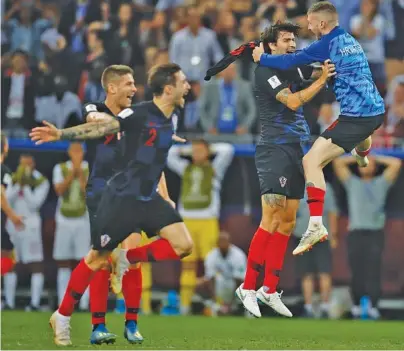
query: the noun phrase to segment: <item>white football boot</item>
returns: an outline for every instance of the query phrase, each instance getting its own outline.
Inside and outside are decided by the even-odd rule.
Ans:
[[[324,225],[320,222],[321,223],[313,222],[309,222],[309,226],[307,230],[303,235],[298,245],[293,252],[293,255],[297,255],[302,254],[307,251],[311,250],[316,243],[325,241],[328,237],[328,232]]]
[[[276,292],[272,293],[267,293],[264,291],[264,287],[262,287],[257,291],[256,295],[258,300],[264,304],[272,308],[277,313],[286,317],[291,317],[293,316],[289,309],[287,308],[281,300],[282,292],[280,293]]]
[[[130,265],[130,263],[127,258],[127,251],[129,250],[123,249],[119,249],[119,252],[116,258],[115,263],[113,270],[113,275],[111,279],[113,283],[113,289],[115,293],[117,292],[121,292],[122,290],[122,285],[123,277],[128,270]]]
[[[50,325],[53,330],[54,336],[54,341],[56,345],[61,346],[68,346],[72,345],[70,334],[71,327],[70,324],[70,317],[64,316],[60,314],[57,309],[52,315],[49,322]]]
[[[243,304],[244,308],[257,318],[261,318],[261,313],[258,304],[255,290],[251,290],[243,289],[243,284],[241,284],[236,290],[236,296],[240,299]]]

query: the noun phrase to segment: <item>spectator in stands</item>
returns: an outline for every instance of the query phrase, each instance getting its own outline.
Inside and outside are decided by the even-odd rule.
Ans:
[[[135,72],[136,84],[138,90],[137,95],[141,94],[141,97],[136,97],[141,100],[144,95],[143,91],[144,91],[143,85],[145,82],[145,73],[143,67],[145,63],[143,52],[140,42],[140,36],[138,23],[133,20],[132,7],[131,3],[122,3],[119,8],[118,13],[118,18],[116,23],[112,23],[111,34],[108,38],[109,44],[107,46],[109,62],[112,64],[123,64],[133,68]]]
[[[214,144],[210,147],[205,140],[193,140],[192,145],[176,146],[171,147],[167,163],[168,167],[181,178],[181,192],[178,204],[179,211],[191,234],[194,244],[194,249],[192,254],[182,260],[182,269],[180,281],[181,314],[190,314],[191,302],[196,284],[198,261],[204,260],[209,252],[215,247],[219,233],[220,197],[220,190],[225,173],[232,160],[234,152],[231,145],[223,143]],[[180,155],[188,155],[192,154],[192,163]],[[211,163],[210,152],[215,153],[215,157]]]
[[[223,57],[223,53],[217,40],[215,32],[211,30],[201,26],[201,17],[199,8],[193,5],[187,8],[187,12],[188,26],[177,32],[172,36],[169,48],[170,60],[175,63],[179,64],[187,77],[191,81],[202,81],[205,75],[206,71],[210,66],[212,62],[216,63]]]
[[[48,20],[44,19],[38,18],[38,11],[32,4],[19,1],[14,1],[13,5],[8,13],[6,14],[5,19],[9,19],[4,23],[4,28],[9,38],[11,52],[18,50],[26,51],[30,58],[34,60],[40,56],[41,49],[40,44],[40,37],[42,33],[50,24]]]
[[[88,162],[83,160],[84,152],[80,143],[71,143],[68,151],[69,161],[55,165],[53,172],[53,183],[55,191],[59,198],[55,216],[56,224],[55,238],[53,250],[53,257],[58,264],[57,282],[58,302],[61,303],[71,274],[72,261],[80,261],[86,254],[90,247],[90,234],[89,219],[85,199],[85,193],[89,172]],[[80,308],[84,310],[88,309],[88,290],[80,301]]]
[[[210,136],[220,134],[237,134],[240,140],[251,141],[250,129],[256,118],[256,106],[251,84],[237,77],[236,64],[232,64],[220,74],[220,79],[216,79],[205,85],[200,100],[200,104],[201,122],[203,130]]]
[[[402,76],[402,80],[397,83],[394,87],[392,99],[391,103],[386,101],[387,110],[386,131],[387,133],[396,137],[404,138],[404,76]]]
[[[323,222],[329,233],[328,239],[329,240],[315,245],[311,251],[296,257],[296,267],[298,274],[301,279],[301,286],[304,299],[304,311],[303,316],[307,318],[313,318],[315,315],[313,307],[313,297],[315,286],[315,277],[318,276],[319,287],[321,302],[319,315],[323,318],[329,318],[329,302],[332,289],[332,256],[331,249],[337,248],[337,234],[338,224],[336,199],[331,185],[327,183],[327,191],[324,204]],[[305,198],[301,200],[297,215],[296,225],[294,230],[294,234],[297,244],[306,229],[310,217],[307,204],[307,197],[305,194]]]
[[[371,71],[375,82],[380,92],[384,95],[386,87],[385,58],[384,43],[386,28],[385,19],[379,11],[379,0],[362,0],[361,5],[361,13],[352,17],[350,23],[350,27],[352,34],[356,37],[363,48],[368,60]]]
[[[236,23],[234,15],[231,11],[221,11],[218,17],[215,29],[217,35],[217,39],[220,45],[223,52],[227,53],[239,46],[241,44],[235,36],[236,32]]]
[[[245,253],[231,242],[229,233],[225,232],[221,232],[218,239],[217,246],[210,251],[205,259],[204,263],[205,273],[204,277],[198,280],[198,288],[206,291],[209,298],[205,301],[205,305],[209,311],[204,310],[214,316],[219,313],[223,315],[229,314],[232,309],[235,295],[234,294],[235,289],[243,282],[247,264],[247,258]]]
[[[61,1],[61,13],[62,15],[59,30],[60,28],[61,33],[66,39],[73,52],[77,53],[81,53],[85,52],[85,34],[86,26],[95,21],[100,21],[102,18],[101,13],[100,0],[79,0],[77,1]]]
[[[24,130],[32,127],[34,123],[34,119],[35,111],[34,106],[35,86],[31,71],[28,67],[28,56],[25,51],[17,50],[12,54],[11,67],[3,72],[2,77],[1,91],[2,99],[1,110],[2,124],[2,128],[16,136],[24,136],[27,134]]]
[[[12,208],[18,213],[24,217],[25,228],[18,230],[8,221],[7,228],[15,248],[16,261],[28,266],[27,268],[31,273],[31,298],[30,305],[26,306],[26,311],[35,311],[39,309],[44,283],[44,278],[42,232],[40,209],[44,202],[48,194],[49,188],[49,182],[40,172],[35,169],[35,162],[33,157],[29,155],[22,155],[17,170],[12,176],[12,183],[7,189],[7,197]],[[15,308],[15,296],[17,284],[17,276],[15,272],[11,272],[4,276],[4,288],[6,303],[9,308]]]
[[[39,96],[35,98],[36,112],[35,120],[40,123],[44,120],[54,124],[59,128],[71,127],[81,123],[82,119],[82,113],[81,102],[77,95],[68,90],[68,78],[61,75],[52,76],[52,87],[49,95]]]
[[[349,263],[351,271],[351,292],[353,300],[353,306],[351,310],[353,318],[359,318],[362,314],[366,314],[373,319],[378,319],[380,315],[378,308],[378,304],[381,293],[381,277],[382,255],[384,243],[384,228],[386,219],[385,206],[388,191],[398,177],[402,160],[386,156],[371,156],[367,167],[359,169],[359,177],[352,173],[349,166],[356,163],[355,157],[341,157],[336,159],[333,164],[335,173],[345,188],[348,202],[349,234],[347,243]],[[368,311],[362,311],[360,305],[361,298],[367,295],[372,303]],[[386,167],[381,175],[376,175],[377,163]]]
[[[84,102],[93,101],[101,101],[105,99],[105,92],[101,84],[101,79],[102,73],[107,66],[109,61],[104,46],[104,38],[106,33],[104,31],[92,29],[90,25],[87,35],[87,39],[88,53],[80,85],[84,88],[84,94],[82,95],[80,90],[79,96]]]

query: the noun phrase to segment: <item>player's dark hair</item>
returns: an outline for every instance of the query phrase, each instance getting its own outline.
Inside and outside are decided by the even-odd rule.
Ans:
[[[280,32],[285,32],[292,33],[296,36],[298,36],[300,30],[300,26],[289,22],[278,22],[276,24],[266,28],[265,29],[261,34],[260,40],[263,42],[265,52],[270,53],[269,45],[267,44],[271,43],[276,44],[279,37]]]
[[[176,86],[176,79],[175,74],[181,70],[181,67],[178,65],[173,63],[164,64],[155,66],[150,69],[149,73],[148,84],[150,88],[153,95],[156,96],[162,96],[165,86],[170,85]]]
[[[308,13],[308,14],[311,13],[326,12],[330,14],[335,15],[337,14],[337,10],[336,8],[331,2],[327,1],[322,1],[315,3],[309,8]]]
[[[101,79],[102,87],[103,87],[105,91],[110,80],[115,78],[117,77],[121,77],[127,74],[131,74],[133,77],[134,73],[133,69],[128,66],[124,65],[110,65],[103,71]]]

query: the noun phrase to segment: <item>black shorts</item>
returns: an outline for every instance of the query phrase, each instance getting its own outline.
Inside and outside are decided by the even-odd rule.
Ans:
[[[306,275],[310,274],[327,273],[331,274],[332,270],[332,256],[331,249],[329,241],[324,241],[317,244],[313,246],[312,250],[301,255],[296,256],[296,270],[299,277],[303,277]],[[296,246],[299,242],[299,239],[295,237]]]
[[[368,137],[384,123],[384,115],[380,115],[369,117],[351,117],[340,115],[338,119],[327,128],[327,129],[320,135],[326,139],[331,139],[333,144],[340,146],[347,152],[351,152],[357,145]]]
[[[14,248],[14,246],[12,242],[11,241],[10,236],[8,232],[5,228],[6,227],[2,225],[1,228],[1,249],[7,251],[12,251]]]
[[[255,162],[260,184],[261,195],[268,194],[277,194],[284,195],[290,199],[300,199],[304,197],[305,185],[305,181],[302,160],[304,154],[300,143],[290,143],[286,144],[278,144],[256,145]]]
[[[144,231],[150,237],[159,234],[160,230],[171,224],[183,222],[182,218],[174,208],[158,194],[151,201],[144,201],[138,200],[132,196],[119,196],[106,189],[103,193],[95,215],[92,220],[94,229],[92,236],[92,244],[94,249],[99,250],[112,250],[115,248],[132,233]]]

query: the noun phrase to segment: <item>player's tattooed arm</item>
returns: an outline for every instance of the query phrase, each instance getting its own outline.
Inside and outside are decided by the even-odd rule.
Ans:
[[[115,119],[111,118],[111,119],[94,123],[94,122],[87,123],[73,127],[65,129],[61,129],[60,139],[65,140],[77,140],[94,139],[110,134],[114,134],[120,131],[120,123]]]
[[[285,208],[286,204],[286,196],[278,194],[265,194],[262,196],[264,203],[272,208],[278,207],[283,208]]]

